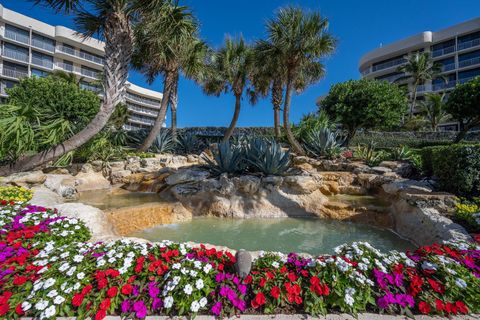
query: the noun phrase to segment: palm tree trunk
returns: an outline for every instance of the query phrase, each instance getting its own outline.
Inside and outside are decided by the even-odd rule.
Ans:
[[[174,83],[174,74],[171,72],[166,72],[165,76],[164,85],[164,90],[160,108],[159,112],[155,121],[154,125],[150,131],[149,134],[142,144],[138,149],[138,150],[142,152],[146,152],[152,145],[164,124],[170,98],[170,95],[172,91]]]
[[[241,94],[235,94],[235,109],[233,117],[229,126],[225,133],[223,140],[224,141],[228,141],[232,135],[239,117],[240,112],[241,108]]]
[[[274,82],[272,86],[272,101],[274,113],[274,129],[275,137],[277,141],[279,140],[281,135],[281,131],[280,126],[281,126],[280,113],[283,92],[281,82],[276,80],[274,80]]]
[[[410,112],[409,116],[410,120],[413,116],[414,111],[416,106],[417,92],[418,84],[419,83],[415,82],[413,90],[413,94],[412,101],[410,108]]]
[[[105,74],[104,95],[104,99],[99,111],[89,124],[82,130],[65,141],[47,151],[41,152],[34,155],[21,158],[13,166],[4,166],[0,167],[0,175],[6,175],[14,172],[31,170],[55,159],[83,145],[102,130],[105,125],[114,111],[117,104],[123,102],[125,86],[128,76],[128,68],[130,63],[132,52],[132,31],[128,20],[123,14],[117,14],[110,17],[106,23],[104,30],[105,46],[105,61],[104,70]]]
[[[177,141],[177,116],[178,94],[178,84],[179,78],[177,72],[174,79],[174,83],[172,87],[172,90],[169,96],[171,112],[171,127],[172,139],[173,141]]]
[[[286,92],[283,114],[284,128],[289,142],[294,152],[300,155],[304,155],[305,153],[303,149],[294,136],[291,130],[289,119],[289,114],[291,102],[291,96],[293,88],[292,83],[292,77],[290,74],[287,81]]]

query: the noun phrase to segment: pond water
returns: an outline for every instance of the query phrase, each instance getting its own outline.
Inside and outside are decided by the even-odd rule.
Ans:
[[[190,241],[225,246],[234,249],[244,249],[252,251],[258,250],[287,252],[301,252],[313,254],[333,254],[333,248],[341,244],[357,241],[366,241],[382,251],[414,249],[414,245],[388,230],[384,230],[370,226],[361,224],[313,218],[243,219],[237,219],[202,217],[195,218],[191,221],[177,224],[161,225],[129,235],[154,241],[169,240],[177,242],[185,242]]]
[[[114,192],[99,190],[91,191],[81,192],[75,201],[78,202],[93,206],[102,210],[133,206],[136,206],[151,202],[159,202],[163,201],[159,194],[155,193],[141,192],[131,192],[120,190]]]

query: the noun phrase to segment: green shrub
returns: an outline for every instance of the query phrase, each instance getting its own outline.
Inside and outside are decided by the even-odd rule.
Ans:
[[[411,148],[421,148],[433,146],[449,145],[452,144],[452,140],[441,140],[425,139],[421,139],[414,137],[397,137],[385,135],[373,135],[357,134],[351,141],[351,145],[367,144],[374,139],[377,148],[382,149],[399,148],[397,147],[405,146]]]
[[[358,145],[354,151],[354,157],[363,160],[367,165],[372,167],[375,166],[379,165],[382,161],[386,159],[388,155],[382,150],[378,151],[376,149],[376,145],[373,141],[369,143],[364,145]]]
[[[266,175],[282,175],[286,173],[290,166],[290,156],[288,151],[286,152],[282,150],[281,145],[273,140],[259,138],[255,138],[248,143],[245,149],[245,159],[247,163],[249,171],[262,173]]]
[[[327,128],[320,128],[309,132],[305,140],[305,148],[308,153],[313,156],[318,157],[325,157],[331,159],[338,156],[342,150],[341,144],[342,144],[341,140],[337,133]]]
[[[193,133],[186,132],[186,133],[181,134],[178,136],[178,140],[175,147],[175,150],[180,153],[188,155],[188,154],[192,154],[197,153],[202,149],[203,144],[199,138]]]
[[[228,140],[223,142],[219,143],[217,149],[212,151],[213,156],[213,160],[207,157],[202,158],[206,161],[209,168],[213,173],[218,174],[226,173],[230,174],[242,172],[245,168],[244,149],[232,144]]]
[[[425,148],[420,151],[422,156],[423,170],[425,174],[436,177],[441,189],[461,196],[471,197],[480,196],[480,144],[470,145],[459,144],[455,145]]]
[[[170,131],[162,129],[153,142],[151,146],[148,151],[156,153],[165,153],[173,151],[175,146]],[[133,131],[128,133],[128,137],[127,140],[132,148],[136,148],[142,144],[148,135],[149,131],[144,129],[140,130]]]

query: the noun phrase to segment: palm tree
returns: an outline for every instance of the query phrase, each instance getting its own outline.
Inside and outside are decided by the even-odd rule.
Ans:
[[[440,63],[433,61],[429,52],[416,52],[405,56],[406,64],[402,65],[397,69],[399,72],[403,72],[410,77],[413,89],[411,99],[410,110],[409,115],[410,119],[413,115],[416,105],[418,89],[418,86],[423,84],[427,81],[430,81],[434,79],[440,74],[442,70],[442,66]]]
[[[448,114],[445,109],[445,94],[429,93],[425,95],[426,100],[421,103],[421,110],[424,115],[426,119],[429,123],[432,131],[437,131],[439,124],[444,121],[448,119]]]
[[[150,15],[135,28],[136,46],[133,57],[133,65],[147,76],[147,80],[151,83],[159,74],[163,75],[163,95],[160,109],[153,127],[138,150],[145,151],[149,149],[163,126],[169,103],[173,104],[176,112],[176,104],[179,75],[182,70],[188,76],[194,76],[189,72],[197,67],[188,65],[193,60],[192,56],[198,58],[197,65],[203,65],[203,60],[200,53],[205,51],[206,45],[198,39],[198,23],[186,7],[169,4],[160,12]],[[162,29],[162,33],[157,32]]]
[[[211,60],[208,66],[208,71],[203,86],[204,92],[213,95],[218,96],[223,92],[232,92],[235,98],[235,110],[231,122],[224,135],[223,140],[228,141],[232,135],[240,114],[242,97],[246,89],[249,76],[253,66],[253,50],[245,41],[241,36],[235,40],[228,36],[225,40],[224,46],[212,55]]]
[[[83,77],[77,78],[77,76],[73,73],[69,73],[62,70],[54,70],[49,76],[56,79],[65,81],[71,83],[76,84],[74,85],[80,86],[80,84],[83,80],[84,79]]]
[[[281,62],[286,67],[286,89],[284,103],[283,114],[284,128],[289,142],[296,153],[304,155],[304,151],[293,135],[289,118],[291,103],[291,97],[296,85],[303,75],[306,79],[319,79],[324,73],[324,69],[323,65],[320,61],[321,58],[332,53],[335,49],[336,41],[327,31],[328,27],[328,20],[316,12],[308,13],[297,7],[287,7],[279,10],[275,19],[268,21],[267,26],[268,40],[273,46],[272,54],[278,54]],[[311,81],[304,81],[305,86],[312,83]]]
[[[65,141],[47,151],[30,156],[24,156],[12,166],[5,166],[0,168],[0,174],[6,174],[20,170],[29,170],[55,159],[84,144],[94,136],[101,131],[114,111],[117,104],[123,101],[124,90],[133,48],[133,37],[132,26],[144,12],[151,12],[156,10],[163,1],[159,0],[101,0],[95,1],[83,0],[33,0],[35,4],[40,4],[50,7],[56,11],[70,14],[74,13],[74,20],[77,27],[86,39],[96,34],[105,40],[105,57],[104,61],[105,83],[105,90],[103,102],[96,116],[85,128]]]

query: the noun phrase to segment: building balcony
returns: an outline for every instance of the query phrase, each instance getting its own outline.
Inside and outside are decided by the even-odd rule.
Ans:
[[[10,48],[4,48],[3,52],[3,56],[14,60],[26,63],[30,62],[29,61],[29,54],[21,51],[9,49]]]
[[[160,106],[160,102],[152,99],[146,98],[136,95],[135,95],[128,92],[126,94],[126,98],[134,101],[135,102],[141,103],[146,105],[153,106],[159,108]]]
[[[372,72],[374,72],[385,69],[394,67],[399,66],[406,62],[407,61],[403,58],[398,58],[400,59],[397,59],[389,61],[372,66]]]
[[[2,75],[11,78],[16,79],[20,79],[26,77],[28,77],[28,73],[29,72],[16,70],[5,67],[3,67],[2,71]]]
[[[447,72],[453,70],[457,69],[456,68],[456,64],[454,63],[449,63],[451,64],[446,64],[442,65],[441,70],[443,72]]]
[[[81,89],[91,91],[95,93],[103,95],[103,89],[97,86],[87,83],[81,82],[79,86],[80,86]]]
[[[451,81],[434,84],[432,85],[433,91],[437,91],[444,90],[448,89],[453,88],[456,86],[457,82],[456,80],[451,80]]]
[[[80,51],[64,46],[60,45],[58,46],[57,47],[57,51],[68,54],[68,55],[77,57],[84,60],[92,62],[99,65],[104,65],[104,59],[87,53],[85,52]]]
[[[132,105],[127,105],[128,109],[129,110],[135,113],[136,113],[153,116],[153,117],[157,117],[158,113],[158,111],[150,110],[146,108],[137,107]]]
[[[480,38],[476,39],[475,39],[468,41],[460,43],[457,45],[457,49],[458,51],[474,47],[479,46],[480,46]]]
[[[32,38],[32,44],[31,42],[32,47],[33,47],[47,51],[53,53],[55,50],[55,45],[51,44],[53,43],[46,42],[40,39]]]
[[[465,78],[460,79],[459,78],[458,83],[461,84],[468,82],[477,77],[480,76],[480,75],[476,75],[478,76],[472,76]]]
[[[433,50],[431,54],[432,54],[432,57],[437,57],[445,55],[452,53],[456,51],[455,45],[451,45],[453,46],[446,47],[441,49]]]
[[[53,69],[54,65],[52,61],[40,59],[38,58],[32,57],[32,61],[31,61],[33,65],[38,66],[49,69]]]
[[[395,74],[387,77],[383,77],[376,79],[379,81],[387,81],[391,83],[398,81],[398,80],[403,78],[407,76],[406,75],[405,73],[401,73],[399,74]]]
[[[75,66],[61,62],[57,62],[55,65],[57,69],[60,69],[67,72],[72,73],[92,79],[98,80],[99,75],[98,72],[96,72],[86,69]]]
[[[153,126],[155,120],[151,120],[142,118],[135,116],[131,115],[129,118],[130,121],[139,123],[144,125]]]
[[[480,64],[480,57],[474,57],[476,58],[466,59],[468,60],[459,61],[459,68],[467,67],[473,65]]]
[[[11,30],[5,29],[4,36],[5,38],[19,42],[25,44],[30,44],[30,37],[22,33]]]

